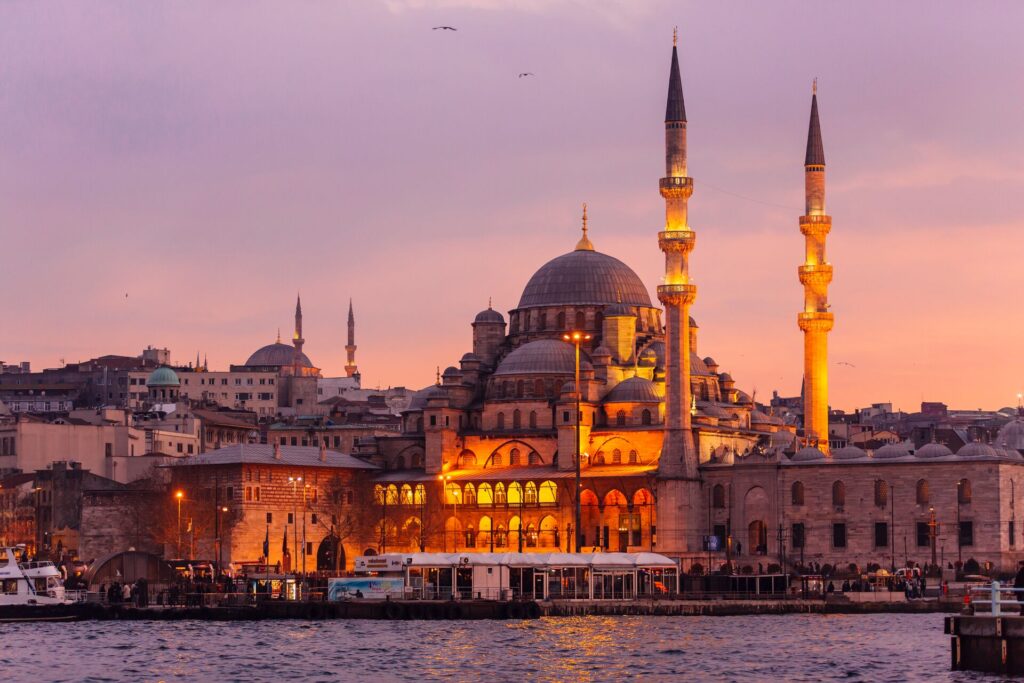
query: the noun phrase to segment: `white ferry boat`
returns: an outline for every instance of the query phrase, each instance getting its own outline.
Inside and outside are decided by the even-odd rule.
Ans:
[[[18,555],[25,550],[23,545],[14,547],[0,547],[0,606],[33,605],[64,605],[73,603],[67,597],[60,572],[52,562],[44,561],[19,562]]]

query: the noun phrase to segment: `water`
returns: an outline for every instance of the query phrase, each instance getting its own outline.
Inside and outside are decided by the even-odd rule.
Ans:
[[[239,623],[193,622],[95,622],[3,625],[0,666],[4,681],[240,681],[311,681],[516,681],[714,681],[866,681],[997,681],[995,677],[949,671],[949,638],[942,633],[942,615],[877,615],[853,616],[789,615],[737,617],[606,617],[548,618],[532,621],[274,621]]]

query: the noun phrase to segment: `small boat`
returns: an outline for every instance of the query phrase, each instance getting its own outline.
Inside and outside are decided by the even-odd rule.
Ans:
[[[11,606],[47,606],[72,604],[65,591],[61,573],[53,563],[48,561],[31,561],[19,562],[18,555],[24,552],[24,545],[10,547],[0,547],[0,607]]]

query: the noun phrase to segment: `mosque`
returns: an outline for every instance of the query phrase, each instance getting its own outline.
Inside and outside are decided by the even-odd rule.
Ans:
[[[591,238],[584,205],[581,237],[573,249],[544,263],[527,281],[517,306],[505,315],[489,306],[472,321],[472,349],[438,375],[436,383],[416,393],[402,417],[402,432],[361,446],[383,469],[375,484],[376,551],[533,550],[627,551],[654,550],[680,559],[692,572],[723,566],[858,565],[949,564],[971,560],[1005,569],[1024,558],[1016,541],[1017,484],[1024,482],[1024,458],[1009,444],[970,443],[955,454],[938,442],[916,450],[898,443],[871,453],[852,446],[829,452],[827,339],[834,322],[827,295],[833,272],[824,250],[832,221],[825,211],[825,160],[815,87],[804,163],[806,212],[798,221],[807,246],[797,275],[805,296],[796,320],[804,335],[804,424],[799,429],[762,409],[699,343],[698,326],[688,313],[698,290],[688,271],[697,239],[686,212],[695,186],[687,168],[686,116],[677,50],[672,48],[666,116],[666,175],[658,183],[666,205],[666,227],[656,236],[666,264],[664,283],[656,288],[661,308],[652,301],[646,285],[627,264],[598,250],[599,239]],[[1007,435],[1023,446],[1024,418]]]

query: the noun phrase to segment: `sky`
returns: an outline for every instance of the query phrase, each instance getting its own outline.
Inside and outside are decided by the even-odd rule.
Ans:
[[[354,300],[363,386],[423,386],[472,347],[470,321],[491,299],[503,313],[513,309],[528,278],[546,261],[572,249],[579,236],[580,203],[587,202],[594,246],[632,266],[653,293],[664,269],[655,233],[662,227],[663,122],[673,27],[678,26],[694,194],[690,203],[700,356],[710,355],[757,399],[799,393],[802,369],[798,267],[802,260],[803,162],[812,79],[816,77],[828,171],[829,259],[833,264],[830,404],[846,410],[885,400],[912,411],[924,399],[966,409],[1013,406],[1024,387],[1024,317],[1019,312],[1024,283],[1024,69],[1024,4],[1015,2],[653,2],[597,0],[462,0],[55,2],[25,0],[0,3],[0,260],[5,288],[0,321],[0,359],[45,368],[109,353],[136,355],[147,345],[170,348],[176,364],[206,353],[211,369],[223,369],[291,330],[296,293],[303,295],[305,351],[327,376],[343,375],[347,306]]]

